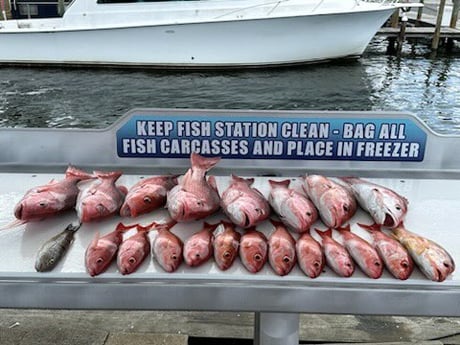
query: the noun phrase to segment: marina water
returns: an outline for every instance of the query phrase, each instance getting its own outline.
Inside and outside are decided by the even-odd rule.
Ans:
[[[215,71],[192,72],[188,71],[168,71],[141,69],[41,68],[6,67],[0,68],[0,127],[104,128],[114,122],[128,110],[137,107],[229,109],[258,109],[376,111],[407,111],[415,113],[436,132],[447,134],[460,134],[460,47],[456,45],[452,54],[431,57],[428,42],[406,42],[401,57],[386,55],[387,42],[384,38],[375,37],[362,58],[355,60],[343,60],[299,67],[253,70]]]

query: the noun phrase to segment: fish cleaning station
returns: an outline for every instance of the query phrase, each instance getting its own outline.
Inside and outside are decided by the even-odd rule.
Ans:
[[[254,345],[299,345],[299,313],[428,316],[460,316],[460,277],[454,263],[460,264],[460,232],[455,229],[460,208],[460,136],[437,135],[413,114],[397,112],[289,111],[170,109],[134,109],[106,129],[0,128],[0,228],[0,308],[209,311],[255,312]],[[270,193],[270,181],[290,181],[290,187],[305,195],[305,176],[318,175],[325,176],[339,183],[339,177],[357,177],[397,193],[407,202],[407,211],[399,228],[389,210],[381,221],[383,232],[394,237],[402,227],[427,240],[414,251],[409,250],[417,266],[407,279],[398,279],[386,268],[373,280],[358,264],[350,277],[341,276],[326,264],[316,278],[309,277],[300,266],[302,253],[288,273],[281,275],[273,268],[277,263],[275,254],[269,252],[269,259],[257,273],[250,273],[239,255],[228,269],[222,270],[213,257],[195,268],[183,262],[172,272],[167,272],[149,249],[146,257],[132,273],[121,272],[115,259],[102,273],[90,274],[85,263],[88,248],[97,238],[113,232],[121,221],[125,226],[139,224],[138,230],[153,223],[168,223],[171,219],[168,209],[163,206],[151,212],[134,217],[119,216],[119,212],[101,219],[82,222],[67,250],[50,271],[37,272],[35,264],[41,246],[60,233],[70,224],[80,222],[75,208],[41,219],[26,220],[20,224],[18,204],[29,190],[63,179],[69,165],[85,172],[122,172],[115,184],[128,189],[150,176],[172,174],[180,186],[186,174],[197,174],[196,165],[189,171],[197,154],[208,158],[219,157],[206,174],[209,185],[215,184],[220,198],[232,181],[232,175],[254,179],[253,186],[268,200]],[[216,224],[228,217],[220,210],[202,219],[181,221],[168,230],[184,242],[207,224]],[[356,211],[342,226],[349,224],[352,232],[371,244],[374,238],[358,224],[374,224],[376,218],[361,206],[356,206]],[[310,227],[310,234],[320,244],[325,242],[320,233],[327,230],[327,217],[319,208],[319,217]],[[255,226],[269,240],[280,218],[272,210],[269,218]],[[440,246],[452,261],[419,263],[418,252],[432,259]],[[343,244],[345,237],[339,226],[333,226],[332,237]],[[81,181],[80,193],[96,193],[93,187],[83,188],[87,181]],[[146,236],[154,242],[160,231],[151,230]],[[137,230],[127,228],[122,237],[129,239]],[[176,215],[185,219],[189,211],[182,207]],[[294,241],[298,241],[301,234],[289,230]],[[247,230],[239,226],[235,229],[243,236]],[[396,209],[403,213],[405,206],[397,205]]]

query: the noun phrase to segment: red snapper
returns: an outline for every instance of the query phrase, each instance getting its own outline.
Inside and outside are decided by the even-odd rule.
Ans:
[[[182,178],[179,184],[170,190],[167,195],[167,207],[170,214],[173,219],[179,222],[185,222],[204,218],[216,212],[219,208],[220,199],[217,190],[215,179],[212,175],[207,181],[206,173],[220,161],[220,157],[207,158],[195,153],[191,153],[191,167]]]
[[[242,263],[249,272],[254,273],[259,272],[267,261],[268,249],[268,241],[265,235],[254,228],[251,228],[246,230],[244,234],[240,237],[239,255]]]

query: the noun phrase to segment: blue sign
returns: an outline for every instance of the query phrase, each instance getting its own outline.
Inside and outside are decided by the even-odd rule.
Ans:
[[[134,115],[117,131],[117,151],[119,157],[138,157],[181,158],[189,157],[192,152],[207,155],[238,159],[274,159],[321,160],[386,161],[423,161],[427,134],[415,122],[408,118],[389,118],[383,119],[371,118],[305,117],[277,117],[261,116],[248,117],[239,115],[235,116],[182,116],[160,115],[156,116]]]

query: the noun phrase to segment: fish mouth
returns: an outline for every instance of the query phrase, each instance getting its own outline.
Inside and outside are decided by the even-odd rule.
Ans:
[[[397,226],[396,222],[394,218],[391,214],[387,213],[385,213],[385,216],[383,224],[384,226],[392,228],[393,227]]]
[[[18,204],[15,209],[14,213],[16,218],[18,219],[22,219],[23,207],[22,203],[20,204]]]
[[[128,204],[124,204],[120,210],[120,215],[123,217],[129,217],[133,216],[132,213],[130,206]]]

